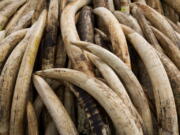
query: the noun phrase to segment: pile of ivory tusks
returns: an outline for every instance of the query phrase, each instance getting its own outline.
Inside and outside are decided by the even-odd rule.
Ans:
[[[0,135],[82,135],[179,135],[180,119],[180,7],[180,0],[82,0],[0,0]]]

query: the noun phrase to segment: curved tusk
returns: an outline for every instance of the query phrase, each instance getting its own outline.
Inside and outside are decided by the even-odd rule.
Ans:
[[[141,123],[142,122],[142,118],[141,117],[132,103],[130,97],[129,97],[127,92],[126,91],[126,90],[120,80],[116,74],[112,69],[111,67],[110,67],[100,59],[96,56],[88,52],[86,52],[87,55],[94,64],[100,71],[102,75],[105,79],[108,84],[112,89],[122,100],[124,104],[128,107],[132,114],[133,116],[134,114],[135,119]]]
[[[11,19],[11,21],[10,19],[6,27],[5,28],[6,32],[7,30],[7,34],[8,36],[11,32],[11,28],[12,30],[16,25],[18,21],[19,19],[20,21],[20,18],[24,13],[27,8],[28,4],[29,3],[25,3],[16,13]]]
[[[26,102],[27,100],[27,96],[29,88],[29,85],[31,81],[31,76],[33,69],[35,60],[40,42],[42,37],[46,22],[46,18],[47,12],[45,9],[41,14],[38,20],[34,25],[36,25],[35,28],[36,29],[31,36],[29,40],[28,46],[23,57],[19,71],[16,82],[12,104],[11,112],[10,125],[10,135],[22,135],[23,133],[23,124],[25,109]]]
[[[103,48],[88,42],[76,41],[77,42],[73,42],[73,44],[80,46],[87,49],[100,58],[115,70],[116,72],[120,77],[126,87],[131,99],[134,104],[136,108],[140,114],[145,124],[146,129],[148,129],[150,134],[151,132],[152,134],[152,121],[151,114],[148,102],[144,92],[139,82],[134,74],[128,66],[122,61],[118,57],[107,50]],[[143,111],[146,110],[146,112]]]
[[[73,41],[80,40],[76,29],[75,20],[75,15],[78,10],[82,7],[90,2],[90,0],[75,0],[77,1],[73,1],[66,6],[63,11],[61,17],[61,30],[62,36],[65,46],[67,53],[69,57],[70,58],[74,68],[82,71],[88,74],[93,76],[90,65],[88,61],[84,55],[82,50],[79,48],[75,46],[72,46],[71,42]]]
[[[125,36],[121,28],[120,24],[114,15],[107,9],[103,7],[101,7],[94,9],[94,13],[102,18],[108,28],[110,34],[110,38],[112,43],[113,52],[120,58],[130,67],[131,67],[130,58],[128,50],[128,48]]]
[[[111,118],[115,126],[118,133],[119,134],[124,133],[122,134],[133,135],[139,135],[143,134],[141,126],[137,126],[136,122],[130,112],[126,105],[124,104],[117,94],[112,91],[109,87],[102,82],[95,78],[87,75],[82,72],[74,70],[68,69],[58,68],[60,69],[50,69],[42,71],[37,72],[36,74],[46,77],[57,79],[62,79],[66,81],[68,81],[79,87],[83,89],[95,98],[104,108],[107,112]],[[122,128],[119,127],[124,127]]]
[[[26,2],[26,0],[22,0],[18,1],[14,1],[5,8],[5,10],[1,10],[0,13],[0,30],[2,30],[5,26],[10,18],[16,11],[18,8]]]
[[[151,27],[158,40],[161,44],[161,45],[165,52],[168,56],[174,63],[180,70],[180,51],[176,45],[166,36],[161,32],[155,28],[153,27]]]
[[[0,119],[0,134],[4,132],[8,132],[9,130],[9,121],[11,106],[11,102],[13,94],[14,84],[15,86],[16,79],[23,56],[26,48],[28,44],[29,39],[34,26],[27,31],[27,33],[24,39],[17,45],[8,58],[2,70],[0,78],[0,100],[1,98],[0,107],[1,116]]]
[[[39,135],[38,124],[38,123],[35,111],[33,106],[31,102],[29,101],[27,104],[27,114],[28,128],[28,135]]]
[[[31,20],[33,17],[35,13],[36,15],[37,10],[36,7],[41,5],[41,1],[33,0],[28,1],[26,0],[27,2],[20,8],[19,9],[9,22],[6,27],[5,29],[6,29],[8,34],[12,32],[16,26],[18,24],[23,22],[23,16],[25,16],[30,12],[34,11],[33,16],[31,16]]]
[[[10,33],[11,33],[19,30],[27,27],[31,24],[31,20],[34,13],[34,10],[30,11],[26,14],[20,18],[20,19],[17,23],[15,27],[14,27],[10,30],[7,31]]]
[[[27,29],[22,29],[24,30],[20,30],[16,32],[15,32],[8,36],[3,40],[0,42],[0,71],[4,63],[8,56],[17,44],[18,42],[22,40],[25,35],[27,31]]]
[[[140,3],[136,3],[136,4],[143,12],[145,16],[153,25],[169,37],[174,43],[174,44],[180,48],[180,41],[177,36],[175,32],[164,16],[163,16],[155,10],[148,6]]]
[[[75,126],[72,121],[68,113],[65,109],[63,105],[53,91],[44,79],[43,80],[40,76],[34,75],[33,77],[33,81],[37,91],[41,98],[43,102],[47,108],[55,123],[58,130],[59,134],[66,135],[78,135],[77,131],[76,130]]]
[[[150,77],[152,83],[156,106],[157,112],[158,122],[160,123],[161,127],[159,130],[159,134],[163,135],[168,133],[176,135],[179,133],[178,130],[178,124],[176,108],[173,94],[169,80],[166,72],[155,50],[142,36],[137,33],[133,33],[128,35],[129,39],[140,56],[144,63],[146,67],[148,73]]]
[[[167,56],[162,54],[162,53],[157,52],[157,53],[161,60],[163,64],[169,78],[171,84],[175,99],[177,111],[178,113],[178,118],[180,118],[180,97],[179,99],[180,95],[180,72],[176,66],[174,64]]]

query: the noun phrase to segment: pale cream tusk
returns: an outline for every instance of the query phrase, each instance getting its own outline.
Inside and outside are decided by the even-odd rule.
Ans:
[[[18,21],[15,27],[14,26],[12,30],[11,28],[11,33],[21,29],[25,28],[31,24],[31,20],[34,13],[34,10],[33,10],[31,11],[30,11],[26,14],[23,16],[22,17],[20,20],[21,21]],[[9,30],[8,32],[10,32]]]
[[[45,27],[46,21],[47,10],[43,10],[38,20],[34,25],[36,25],[35,28],[36,29],[32,34],[29,40],[28,46],[23,57],[17,78],[15,87],[11,110],[10,127],[10,135],[23,135],[23,122],[24,118],[25,108],[26,105],[28,92],[31,80],[31,77],[34,65],[35,60],[39,46],[43,33]]]
[[[180,51],[176,45],[165,35],[161,32],[155,28],[153,27],[151,27],[151,28],[156,36],[156,37],[161,44],[161,45],[164,50],[164,51],[167,55],[174,63],[180,70]]]
[[[103,7],[95,8],[93,12],[97,15],[102,18],[107,27],[109,31],[110,37],[110,39],[112,43],[113,52],[120,58],[130,67],[131,67],[130,57],[129,55],[128,48],[125,36],[121,28],[120,24],[114,15],[107,9]]]
[[[109,87],[99,80],[84,73],[79,71],[68,69],[60,68],[56,68],[58,69],[49,69],[42,71],[36,72],[36,74],[49,78],[60,79],[71,82],[72,83],[83,89],[95,98],[104,108],[111,118],[116,128],[118,134],[135,135],[142,135],[143,133],[141,126],[137,126],[137,124],[130,112],[129,109],[123,102],[116,93],[113,92]],[[122,127],[124,128],[119,128]]]
[[[33,26],[27,33],[25,37],[14,49],[8,58],[2,70],[0,78],[0,100],[1,98],[0,107],[1,116],[0,121],[0,134],[3,134],[3,132],[8,132],[9,130],[9,121],[11,106],[11,102],[13,94],[14,84],[15,86],[16,79],[19,69],[23,55],[28,44],[28,41],[30,36],[33,29]]]
[[[120,80],[116,74],[112,69],[112,68],[105,63],[99,58],[91,53],[87,52],[86,53],[88,57],[100,71],[102,75],[106,81],[107,83],[116,94],[121,98],[125,105],[127,105],[127,106],[131,112],[132,115],[134,115],[135,119],[141,123],[142,121],[142,119],[140,115],[139,114],[131,101],[131,100],[126,90]],[[152,133],[153,135],[153,132]]]
[[[78,135],[77,131],[76,130],[75,126],[72,121],[68,113],[65,109],[63,105],[53,91],[44,79],[39,76],[35,75],[33,77],[33,81],[37,91],[41,98],[41,99],[47,108],[49,112],[55,123],[58,130],[59,134],[66,135]]]
[[[5,61],[11,52],[17,44],[18,42],[22,40],[22,39],[25,35],[27,31],[27,29],[22,29],[24,30],[20,30],[15,32],[8,36],[3,40],[0,42],[0,71]]]
[[[6,27],[5,28],[6,32],[7,30],[7,35],[11,33],[11,29],[13,29],[17,23],[19,19],[24,13],[27,8],[28,4],[29,3],[27,3],[23,5],[16,13],[8,23]]]
[[[147,71],[150,77],[152,83],[156,106],[157,112],[158,122],[159,122],[161,126],[159,129],[159,134],[164,135],[169,133],[170,134],[178,135],[178,122],[176,108],[173,94],[169,80],[166,72],[155,50],[142,36],[137,33],[133,33],[128,35],[129,39],[145,64]]]
[[[136,3],[136,4],[143,12],[146,18],[157,28],[170,38],[174,43],[174,44],[180,48],[180,40],[177,36],[175,32],[164,16],[163,16],[154,9],[153,9],[150,7],[146,5],[140,3]]]
[[[25,17],[29,12],[34,11],[33,15],[34,17],[34,13],[35,15],[37,11],[36,8],[38,6],[41,4],[39,1],[35,0],[28,0],[17,12],[12,18],[7,25],[5,29],[7,30],[7,34],[11,33],[12,31],[13,29],[14,31],[14,26],[15,28],[18,23],[23,23],[21,22],[25,20],[22,20],[24,15]],[[31,19],[33,18],[31,15]]]
[[[0,11],[0,30],[2,30],[6,25],[11,16],[15,13],[18,8],[26,2],[26,0],[20,0],[18,1],[14,1],[5,8],[5,10]]]
[[[143,90],[139,82],[134,74],[131,70],[126,64],[122,62],[123,61],[107,50],[103,48],[93,44],[92,43],[76,41],[77,42],[73,42],[74,44],[82,47],[87,49],[100,58],[115,70],[117,74],[118,74],[126,87],[132,101],[136,108],[140,114],[145,124],[146,129],[150,130],[149,131],[149,133],[152,133],[152,121],[151,114],[147,99]],[[146,110],[146,112],[143,111]],[[138,97],[140,98],[137,98]]]
[[[73,41],[80,40],[79,36],[76,29],[75,20],[75,15],[78,10],[82,7],[90,2],[90,0],[77,0],[69,3],[64,9],[61,16],[61,31],[63,40],[68,57],[70,58],[74,69],[80,70],[92,76],[94,76],[91,70],[91,68],[90,64],[84,55],[82,50],[81,49],[77,47],[72,45],[71,42]]]
[[[178,118],[180,118],[180,97],[179,99],[180,95],[180,71],[178,69],[170,59],[165,55],[161,53],[157,52],[157,53],[161,60],[163,64],[169,78],[171,84],[175,99],[177,111],[178,113]]]

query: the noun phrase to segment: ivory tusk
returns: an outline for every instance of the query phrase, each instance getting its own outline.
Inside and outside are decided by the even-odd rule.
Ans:
[[[95,98],[104,108],[107,112],[111,118],[116,128],[118,134],[133,135],[139,135],[143,134],[141,126],[138,126],[134,119],[134,116],[132,116],[128,108],[119,97],[116,93],[115,93],[106,85],[104,83],[93,77],[89,76],[82,72],[74,70],[68,69],[59,68],[55,69],[50,69],[42,71],[36,72],[36,74],[46,77],[51,78],[58,79],[62,79],[66,81],[68,81],[79,87],[83,89]],[[124,128],[119,128],[122,127]]]

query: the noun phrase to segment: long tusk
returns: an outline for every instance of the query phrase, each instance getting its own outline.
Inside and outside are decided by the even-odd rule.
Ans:
[[[159,42],[160,42],[162,47],[169,58],[173,61],[176,66],[180,69],[180,51],[176,45],[166,36],[161,32],[155,28],[153,27],[151,27],[157,38]]]
[[[144,63],[146,67],[148,73],[150,77],[152,83],[156,106],[157,112],[158,122],[160,123],[161,127],[158,132],[162,135],[166,135],[164,134],[171,133],[177,135],[178,133],[178,124],[176,108],[173,94],[169,80],[166,72],[156,52],[152,46],[141,36],[137,33],[133,33],[128,35],[129,39],[140,56]]]
[[[19,1],[14,1],[10,4],[7,6],[5,10],[0,11],[0,30],[2,30],[4,28],[8,21],[11,16],[15,13],[18,8],[26,2],[26,0],[21,0]]]
[[[174,44],[180,48],[180,41],[177,36],[175,32],[171,26],[165,18],[164,16],[163,16],[155,10],[150,7],[146,5],[144,5],[140,3],[136,3],[136,4],[143,12],[145,16],[152,24],[166,35],[174,42]]]
[[[90,0],[75,0],[77,1],[73,1],[66,6],[63,11],[61,17],[61,31],[63,40],[67,54],[72,63],[74,69],[76,69],[86,73],[87,74],[91,76],[94,76],[94,74],[92,70],[92,65],[85,55],[84,54],[83,50],[82,50],[78,47],[75,46],[70,42],[75,41],[80,41],[78,33],[76,29],[75,20],[75,15],[78,10],[82,7],[90,2]],[[102,119],[102,117],[99,112],[100,112],[96,104],[97,104],[94,99],[81,89],[76,89],[76,94],[77,92],[79,94],[78,98],[81,102],[84,107],[83,109],[87,109],[87,113],[88,111],[90,115],[90,117],[88,117],[88,120],[96,130],[96,132],[102,133],[103,132],[107,132],[106,128],[104,128],[106,124],[105,123]],[[96,114],[91,112],[92,108],[91,108],[93,105],[93,111],[95,110]],[[97,123],[96,124],[96,119],[99,119],[99,122]]]
[[[118,133],[119,134],[124,133],[122,134],[133,135],[139,135],[143,134],[142,132],[142,128],[136,124],[135,119],[134,121],[134,116],[132,116],[129,110],[116,93],[115,93],[106,85],[102,82],[95,78],[87,75],[82,72],[74,70],[68,69],[58,68],[60,69],[50,69],[42,71],[37,72],[36,74],[51,78],[58,79],[62,79],[66,81],[68,81],[79,87],[83,89],[95,98],[104,108],[107,112],[111,118],[115,126]],[[120,127],[124,127],[125,128],[120,128]]]
[[[130,58],[128,50],[128,48],[125,36],[118,21],[114,15],[108,10],[106,8],[100,7],[93,10],[94,13],[102,18],[108,28],[110,34],[110,38],[112,43],[113,52],[120,58],[130,67],[131,67]]]
[[[31,33],[34,28],[34,26],[29,29],[24,39],[17,45],[8,58],[3,68],[0,79],[0,100],[1,98],[0,107],[1,116],[0,119],[0,134],[4,132],[8,132],[9,130],[9,122],[11,102],[13,94],[14,84],[15,86],[16,79],[23,56],[29,40]]]
[[[75,46],[72,46],[71,42],[73,41],[80,40],[76,29],[75,20],[74,20],[76,12],[83,6],[89,3],[90,1],[91,0],[86,0],[80,1],[82,0],[76,0],[67,5],[64,9],[61,16],[61,30],[62,36],[65,46],[67,53],[67,54],[71,60],[72,63],[74,68],[82,71],[88,74],[93,76],[93,74],[89,65],[88,61],[84,55],[82,50],[79,48]]]
[[[175,99],[177,111],[178,113],[178,118],[180,118],[180,97],[179,99],[180,95],[180,72],[179,70],[169,58],[165,55],[161,53],[157,52],[157,53],[161,60],[167,73],[171,84]]]
[[[33,81],[37,91],[43,101],[43,102],[47,108],[55,123],[58,130],[59,134],[66,135],[76,135],[78,134],[74,125],[70,117],[67,112],[63,106],[63,105],[59,100],[58,98],[53,91],[46,82],[46,81],[41,78],[40,76],[34,75],[33,77]]]
[[[139,82],[134,74],[128,66],[116,56],[107,50],[103,48],[93,44],[87,42],[77,41],[76,42],[72,42],[76,45],[80,46],[89,50],[94,54],[100,58],[115,70],[118,75],[119,75],[123,82],[126,87],[131,99],[142,118],[145,123],[146,128],[150,128],[148,129],[152,131],[152,123],[151,114],[147,99],[143,90]],[[148,111],[144,112],[144,109]],[[138,97],[140,98],[137,98]]]
[[[33,106],[31,102],[29,101],[27,104],[27,114],[28,128],[28,135],[39,135],[38,124],[38,123],[35,111]]]
[[[46,21],[46,18],[47,12],[45,9],[41,14],[38,20],[34,25],[36,25],[35,28],[36,29],[31,36],[29,40],[28,47],[27,47],[24,55],[22,60],[15,86],[13,99],[12,104],[11,112],[10,125],[10,135],[22,135],[23,133],[23,124],[25,109],[26,102],[27,100],[27,96],[29,88],[29,85],[31,81],[31,76],[33,69],[35,60],[39,46],[43,33]]]
[[[132,114],[133,116],[134,114],[135,119],[137,119],[136,121],[142,122],[142,118],[141,117],[132,103],[130,97],[129,97],[127,92],[126,91],[126,90],[116,74],[112,69],[111,67],[110,67],[100,59],[96,56],[90,53],[86,52],[91,61],[93,62],[100,71],[103,76],[107,82],[108,84],[117,95],[121,98],[124,103],[128,107]],[[146,123],[148,122],[150,121],[146,121]],[[153,134],[152,130],[151,133],[152,134]],[[150,128],[152,128],[151,126]]]
[[[22,39],[25,35],[27,31],[27,29],[22,29],[24,30],[20,30],[16,32],[15,32],[8,36],[3,40],[0,42],[0,71],[4,63],[8,56],[17,44],[18,42],[22,40]]]

